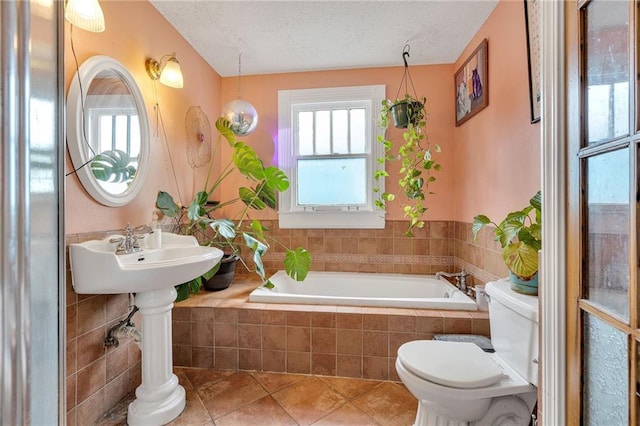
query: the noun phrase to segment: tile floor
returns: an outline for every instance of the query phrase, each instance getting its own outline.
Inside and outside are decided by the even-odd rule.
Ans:
[[[418,402],[403,385],[396,382],[321,376],[277,373],[214,370],[176,367],[175,371],[187,394],[187,405],[183,413],[170,425],[245,426],[257,425],[264,426],[288,425],[347,426],[367,425],[374,426],[401,426],[413,424]],[[100,426],[126,425],[127,407],[132,397],[121,402],[95,425]]]

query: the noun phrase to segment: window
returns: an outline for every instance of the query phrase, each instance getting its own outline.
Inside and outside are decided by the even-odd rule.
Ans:
[[[287,90],[279,91],[278,165],[290,177],[290,190],[279,194],[279,224],[281,228],[384,228],[384,211],[375,207],[373,188],[377,186],[383,191],[382,182],[374,182],[374,171],[384,169],[384,164],[378,163],[377,158],[383,156],[383,151],[376,139],[380,131],[375,124],[385,95],[384,85],[319,89]]]

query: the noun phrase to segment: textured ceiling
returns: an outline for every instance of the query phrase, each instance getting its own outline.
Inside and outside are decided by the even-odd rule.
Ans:
[[[242,55],[242,75],[338,69],[397,66],[402,65],[402,49],[407,42],[410,46],[409,65],[453,63],[496,5],[498,0],[484,0],[356,1],[278,1],[150,0],[156,8],[222,77],[238,75],[238,56]]]

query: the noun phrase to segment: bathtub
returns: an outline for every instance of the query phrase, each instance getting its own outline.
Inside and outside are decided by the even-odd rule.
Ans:
[[[311,271],[303,282],[294,281],[283,271],[279,271],[270,278],[275,287],[271,289],[261,286],[252,291],[249,297],[249,302],[338,305],[413,308],[448,310],[462,310],[473,311],[477,309],[476,302],[445,280],[436,280],[434,276],[418,275],[330,272]]]

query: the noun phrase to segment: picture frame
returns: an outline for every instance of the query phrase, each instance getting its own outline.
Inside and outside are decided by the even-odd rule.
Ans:
[[[454,74],[455,118],[455,125],[459,126],[487,107],[489,101],[488,74],[488,42],[485,38],[462,65]]]
[[[539,121],[541,117],[541,97],[540,74],[540,27],[539,16],[540,0],[524,0],[524,10],[526,34],[528,65],[530,105],[531,115],[531,123],[535,123]]]

